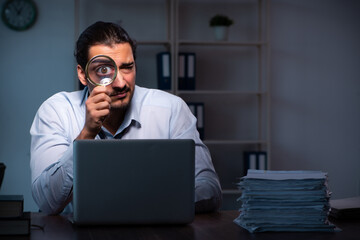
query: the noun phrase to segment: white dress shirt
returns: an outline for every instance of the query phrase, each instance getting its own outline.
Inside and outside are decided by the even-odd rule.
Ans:
[[[30,162],[32,181],[32,194],[41,211],[50,214],[58,214],[64,210],[72,211],[73,156],[73,142],[78,136],[85,125],[85,104],[88,94],[88,88],[81,91],[57,93],[45,101],[40,107],[35,117],[30,130],[31,138],[31,158]],[[103,127],[100,134],[95,138],[110,138],[133,139],[193,139],[195,143],[195,199],[197,212],[211,211],[219,208],[221,201],[221,188],[211,160],[210,152],[200,139],[196,126],[196,119],[190,111],[187,105],[181,98],[162,91],[135,86],[134,94],[123,122],[114,136]]]

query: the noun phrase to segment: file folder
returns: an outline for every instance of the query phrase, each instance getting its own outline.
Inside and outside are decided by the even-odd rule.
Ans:
[[[193,114],[197,119],[197,129],[199,133],[200,137],[200,139],[204,140],[204,103],[200,102],[190,102],[186,104],[188,104],[189,108]]]
[[[179,53],[178,58],[178,89],[181,90],[182,90],[186,89],[186,54],[184,53]]]
[[[264,151],[245,151],[244,154],[244,174],[246,174],[248,170],[248,169],[259,170],[267,170],[267,153]]]
[[[171,57],[169,52],[162,52],[157,54],[157,70],[158,84],[158,88],[162,90],[170,90],[171,88]]]
[[[195,53],[188,53],[180,52],[178,56],[179,65],[178,66],[178,86],[179,90],[195,90],[195,86],[196,66],[196,57]]]
[[[188,53],[187,56],[187,73],[186,89],[189,90],[195,90],[195,63],[196,61],[195,57],[195,53]]]

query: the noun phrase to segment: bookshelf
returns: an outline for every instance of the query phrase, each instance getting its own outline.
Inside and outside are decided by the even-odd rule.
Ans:
[[[205,137],[204,142],[209,148],[223,188],[224,209],[237,209],[236,199],[240,194],[235,184],[244,173],[244,166],[243,151],[266,151],[268,156],[268,167],[270,167],[270,150],[269,65],[269,1],[253,0],[233,1],[229,0],[221,1],[198,1],[178,0],[175,4],[175,27],[176,31],[175,44],[176,52],[195,52],[197,57],[196,82],[196,89],[192,91],[186,91],[175,89],[175,94],[180,96],[186,101],[204,102],[205,110]],[[234,25],[230,26],[230,33],[228,41],[216,41],[211,28],[208,25],[209,19],[216,14],[225,14],[234,20]],[[178,70],[175,64],[174,86],[177,86]]]
[[[199,102],[204,103],[204,143],[208,146],[212,156],[213,162],[220,179],[223,190],[225,209],[236,209],[236,199],[240,194],[235,184],[244,173],[244,162],[243,155],[244,151],[267,151],[268,168],[270,168],[270,89],[269,72],[270,68],[269,17],[269,0],[149,0],[130,0],[112,1],[108,5],[106,17],[99,9],[105,10],[104,4],[94,0],[77,0],[80,31],[90,24],[97,20],[114,21],[122,24],[132,37],[138,41],[137,62],[137,84],[144,87],[157,88],[156,54],[167,50],[171,55],[171,87],[168,91],[183,98],[187,102]],[[178,90],[179,69],[178,52],[186,52],[195,53],[196,59],[196,85],[195,90]],[[225,14],[234,20],[234,25],[230,26],[230,34],[227,41],[216,41],[212,30],[209,25],[210,18],[217,14]],[[95,5],[91,7],[86,7],[90,3]]]

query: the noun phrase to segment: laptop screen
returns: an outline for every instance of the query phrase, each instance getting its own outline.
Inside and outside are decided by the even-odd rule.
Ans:
[[[138,140],[78,140],[74,142],[74,184],[73,188],[74,222],[78,224],[164,224],[189,223],[194,219],[194,193],[195,145],[193,140],[183,139],[152,140],[140,139]]]

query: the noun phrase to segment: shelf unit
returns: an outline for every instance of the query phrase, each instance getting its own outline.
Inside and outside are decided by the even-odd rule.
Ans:
[[[133,38],[138,41],[137,62],[137,85],[153,88],[157,88],[156,61],[156,53],[167,50],[171,55],[172,88],[168,91],[181,97],[186,101],[197,102],[203,102],[205,107],[205,135],[204,142],[210,150],[215,168],[218,173],[223,188],[224,204],[223,209],[235,209],[239,207],[235,200],[240,194],[235,184],[244,173],[243,151],[267,151],[269,169],[271,165],[270,138],[270,93],[269,68],[270,64],[269,21],[269,0],[150,0],[122,0],[116,1],[76,0],[75,7],[76,16],[80,31],[88,25],[98,20],[120,22]],[[178,90],[178,52],[194,52],[196,56],[196,90]],[[234,25],[230,27],[229,41],[214,41],[212,30],[209,26],[209,18],[216,14],[225,14],[234,20]],[[100,8],[108,13],[104,18],[104,12],[96,11]],[[104,4],[109,6],[104,10]]]
[[[243,151],[266,151],[268,155],[268,165],[270,169],[270,121],[269,54],[269,1],[264,0],[224,1],[197,1],[177,0],[175,4],[175,25],[176,33],[174,61],[176,62],[177,52],[191,51],[196,53],[198,70],[196,76],[197,90],[191,91],[182,91],[175,88],[173,92],[188,101],[205,101],[205,137],[204,142],[209,148],[223,188],[224,204],[224,209],[237,209],[236,199],[240,194],[235,184],[244,173]],[[207,25],[211,16],[219,13],[228,15],[236,23],[230,27],[230,34],[239,29],[237,34],[229,37],[229,41],[214,41]],[[173,85],[178,86],[177,65],[175,65]],[[214,71],[220,70],[221,74],[206,73],[206,67]],[[250,23],[242,18],[241,13],[255,23]],[[248,25],[238,26],[243,19]],[[201,66],[201,62],[205,62],[208,66]],[[249,69],[244,69],[240,65],[244,65]],[[247,26],[252,26],[252,30],[247,29]],[[218,105],[212,108],[212,104]],[[241,115],[246,115],[245,119]],[[207,28],[203,31],[198,30]]]

